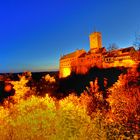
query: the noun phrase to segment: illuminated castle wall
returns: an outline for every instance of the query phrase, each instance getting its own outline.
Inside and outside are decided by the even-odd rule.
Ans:
[[[95,66],[100,68],[104,68],[120,66],[132,66],[136,61],[134,56],[136,56],[136,52],[134,48],[132,47],[125,48],[111,51],[107,52],[105,48],[103,47],[102,46],[102,40],[101,33],[99,32],[93,32],[95,33],[91,33],[89,37],[90,47],[90,49],[87,53],[84,49],[78,50],[76,50],[76,51],[66,55],[64,55],[60,58],[59,65],[59,77],[62,78],[69,76],[72,73],[70,72],[74,72],[78,74],[85,74],[90,68]]]
[[[78,57],[84,53],[86,53],[86,51],[82,49],[83,50],[76,50],[75,52],[65,55],[60,58],[60,65],[59,63],[60,68],[58,69],[60,69],[59,74],[60,79],[62,77],[66,77],[70,75],[72,71],[75,71],[78,64]]]

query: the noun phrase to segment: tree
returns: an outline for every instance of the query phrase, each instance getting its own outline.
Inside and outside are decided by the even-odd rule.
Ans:
[[[119,48],[117,44],[116,43],[112,43],[108,45],[110,46],[107,47],[108,52],[109,51],[115,50]]]
[[[136,33],[135,36],[135,40],[133,44],[136,50],[140,50],[140,34]]]

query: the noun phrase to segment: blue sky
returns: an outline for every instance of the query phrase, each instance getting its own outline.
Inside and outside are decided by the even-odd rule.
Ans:
[[[7,0],[3,1],[0,1],[0,72],[21,72],[26,70],[35,71],[40,71],[57,70],[59,67],[59,58],[61,54],[65,54],[82,48],[89,51],[89,41],[88,37],[90,33],[96,30],[102,32],[102,38],[103,46],[108,47],[112,43],[116,43],[120,47],[127,47],[132,45],[135,38],[135,32],[140,32],[140,7],[140,0]]]

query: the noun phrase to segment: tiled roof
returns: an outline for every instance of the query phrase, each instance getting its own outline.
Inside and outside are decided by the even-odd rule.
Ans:
[[[59,59],[63,59],[75,57],[79,54],[77,53],[79,53],[83,51],[84,54],[84,50],[82,49],[83,50],[78,50],[74,52],[64,55]]]
[[[112,57],[121,56],[125,56],[129,54],[124,54],[128,52],[129,52],[134,49],[135,51],[134,47],[129,47],[127,48],[123,48],[115,50],[111,50],[113,51],[103,53],[104,56],[105,54],[105,57]],[[122,52],[122,54],[118,54],[118,52]]]
[[[110,51],[111,52],[115,53],[116,52],[121,51],[122,53],[129,52],[132,50],[135,50],[133,46],[125,48],[123,48]]]
[[[134,47],[130,47],[126,48],[123,48],[121,49],[122,53],[129,52],[132,50],[135,50]]]
[[[102,53],[105,48],[103,47],[102,48],[98,48],[100,49],[96,52],[98,53]]]
[[[85,57],[87,54],[88,53],[84,53],[80,55],[79,58]]]

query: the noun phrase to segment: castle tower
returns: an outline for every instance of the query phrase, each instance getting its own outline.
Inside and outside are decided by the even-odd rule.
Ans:
[[[91,51],[95,51],[101,48],[102,48],[102,40],[101,33],[99,32],[95,32],[91,33],[89,37],[90,45],[90,49]]]

